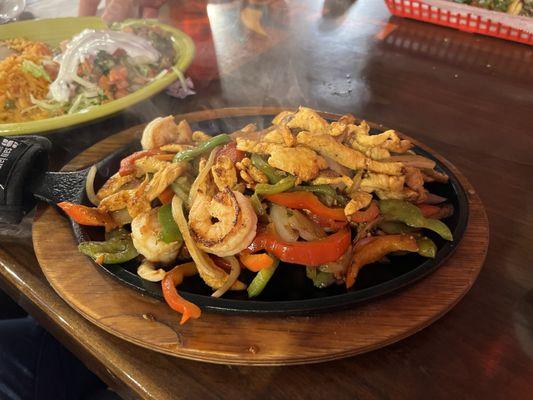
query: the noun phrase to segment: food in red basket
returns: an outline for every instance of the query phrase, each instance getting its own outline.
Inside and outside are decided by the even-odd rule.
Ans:
[[[533,0],[453,0],[454,2],[483,8],[495,11],[505,12],[512,15],[533,16]]]

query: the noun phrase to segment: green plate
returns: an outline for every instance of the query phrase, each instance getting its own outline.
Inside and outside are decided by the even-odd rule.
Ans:
[[[171,71],[163,76],[151,82],[142,88],[124,97],[99,106],[94,107],[84,112],[28,122],[0,124],[0,136],[36,133],[44,133],[48,131],[69,127],[104,117],[122,110],[152,96],[165,88],[178,78],[175,72]],[[32,40],[43,41],[55,47],[62,41],[70,38],[81,31],[88,28],[95,29],[101,29],[106,28],[106,24],[98,17],[70,17],[66,18],[46,19],[18,22],[0,26],[0,40],[18,37],[22,37]],[[150,20],[127,20],[145,24],[155,25],[171,33],[173,42],[178,52],[178,58],[175,65],[180,71],[185,71],[192,61],[194,54],[194,44],[190,37],[178,29]]]

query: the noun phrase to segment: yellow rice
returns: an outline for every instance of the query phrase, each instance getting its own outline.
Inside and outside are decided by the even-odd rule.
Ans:
[[[30,94],[37,99],[44,99],[48,92],[49,83],[44,77],[36,78],[30,73],[22,71],[22,64],[24,60],[29,60],[41,66],[42,59],[50,59],[52,54],[48,46],[41,42],[34,42],[19,38],[5,41],[2,43],[17,52],[0,62],[0,123],[22,122],[47,118],[50,116],[48,112],[44,111],[33,105],[30,98]],[[14,107],[8,107],[14,103]]]

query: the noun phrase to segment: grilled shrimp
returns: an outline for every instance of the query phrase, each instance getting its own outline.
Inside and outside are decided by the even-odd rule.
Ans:
[[[168,116],[166,117],[159,117],[150,122],[145,128],[142,135],[141,144],[144,150],[158,148],[164,145],[172,143],[190,143],[192,140],[192,131],[188,123],[184,119],[178,124],[175,123],[173,116]]]
[[[133,243],[138,252],[144,256],[149,262],[169,264],[175,260],[181,247],[181,242],[176,242],[166,243],[160,239],[161,229],[162,229],[157,217],[158,211],[158,207],[148,212],[142,213],[135,217],[131,223],[132,237]]]
[[[247,248],[255,236],[257,227],[257,217],[248,198],[239,192],[233,191],[226,187],[212,198],[204,194],[198,194],[193,203],[189,215],[189,227],[198,246],[201,250],[222,257],[233,255]]]

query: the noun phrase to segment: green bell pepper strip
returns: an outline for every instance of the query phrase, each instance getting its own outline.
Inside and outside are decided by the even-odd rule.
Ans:
[[[220,134],[202,143],[198,146],[194,148],[185,150],[177,153],[174,157],[173,162],[185,161],[189,161],[197,157],[202,154],[206,153],[210,151],[216,147],[227,143],[231,141],[231,137],[226,134]]]
[[[337,193],[333,187],[328,185],[322,185],[324,184],[320,185],[299,186],[295,186],[291,191],[304,191],[326,195],[334,197],[337,196]]]
[[[286,175],[278,170],[272,167],[259,155],[254,153],[251,157],[251,161],[253,166],[257,168],[266,175],[270,183],[273,184],[277,183],[286,177]]]
[[[256,193],[254,193],[250,198],[251,204],[254,209],[255,213],[259,216],[261,216],[265,214],[265,211],[261,204],[261,201]]]
[[[255,190],[255,195],[272,195],[277,194],[288,191],[290,189],[294,186],[296,182],[296,178],[293,176],[287,176],[276,183],[271,185],[272,184],[266,184],[262,183],[256,185]]]
[[[437,246],[436,245],[432,240],[424,236],[417,239],[418,250],[418,254],[419,254],[424,257],[431,258],[435,258],[437,250]]]
[[[453,236],[449,228],[442,222],[436,219],[424,218],[419,208],[412,204],[401,200],[389,199],[387,200],[379,200],[378,205],[382,214],[386,220],[391,220],[403,222],[409,226],[416,228],[425,228],[433,231],[440,235],[444,239],[449,241],[453,240]]]
[[[407,234],[411,233],[415,231],[415,228],[410,227],[405,224],[401,222],[395,221],[383,221],[378,224],[378,228],[379,228],[383,231],[388,234]]]
[[[105,240],[108,241],[114,239],[127,239],[130,235],[130,233],[125,229],[121,227],[120,228],[114,229],[110,231],[105,233]]]
[[[312,280],[314,286],[318,288],[324,288],[329,286],[336,281],[336,280],[333,274],[329,272],[320,271],[317,267],[306,267],[306,276]]]
[[[127,237],[123,236],[110,239],[102,242],[90,241],[80,243],[78,247],[81,252],[86,255],[89,256],[95,260],[102,258],[102,264],[117,264],[124,263],[133,259],[138,256],[138,253],[134,246],[130,234]]]
[[[279,260],[271,255],[270,256],[274,258],[274,263],[272,267],[263,269],[256,273],[256,275],[250,284],[247,289],[248,295],[250,298],[255,297],[261,294],[264,289],[273,275],[279,264]]]
[[[159,208],[158,213],[158,220],[161,227],[161,240],[166,243],[170,243],[178,241],[182,241],[182,236],[180,231],[172,216],[172,211],[171,204],[165,204]]]
[[[343,196],[339,195],[333,187],[329,185],[322,184],[320,185],[296,186],[289,191],[302,191],[311,192],[315,194],[320,195],[326,204],[330,207],[334,205],[342,206],[346,205],[347,201]]]

